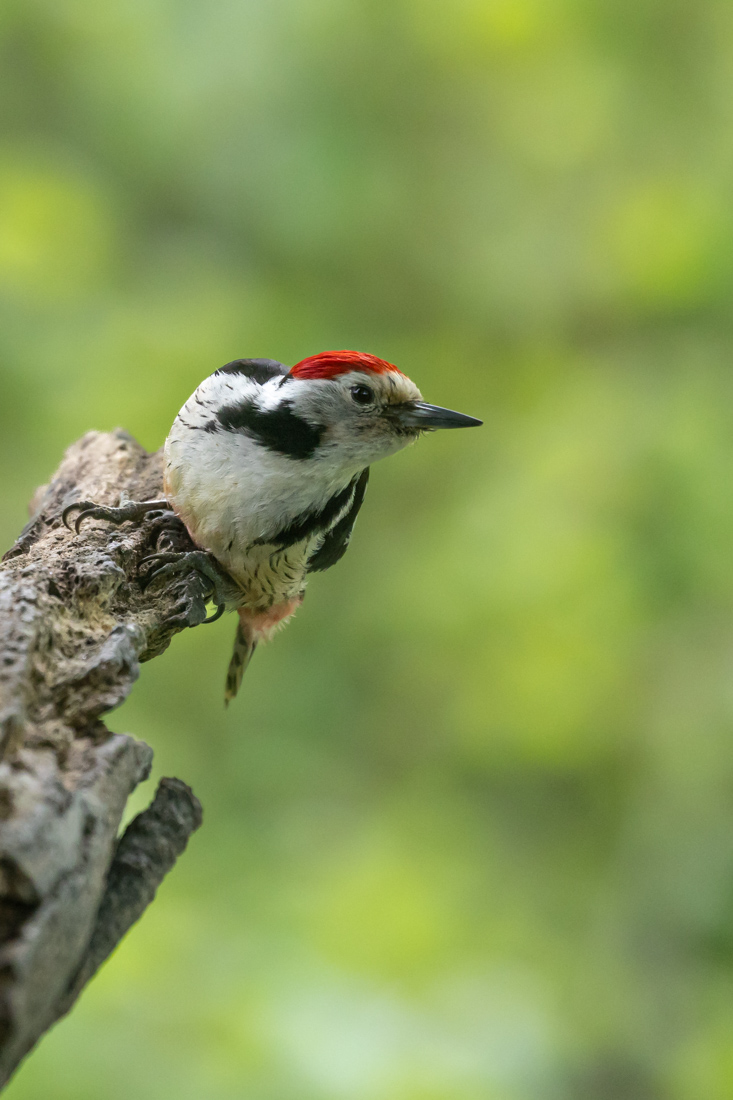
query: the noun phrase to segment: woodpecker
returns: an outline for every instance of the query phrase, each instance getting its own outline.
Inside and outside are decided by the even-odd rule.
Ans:
[[[481,425],[478,419],[424,402],[417,386],[393,364],[369,354],[345,350],[316,354],[289,368],[271,359],[241,359],[228,363],[205,379],[180,410],[165,443],[164,499],[106,508],[84,500],[64,509],[64,523],[74,509],[80,510],[75,522],[77,532],[83,519],[138,520],[153,511],[173,512],[185,526],[198,551],[186,553],[150,555],[157,567],[151,576],[175,576],[193,568],[207,576],[218,612],[237,610],[239,621],[224,694],[227,704],[235,696],[256,646],[288,621],[302,603],[308,575],[331,568],[345,553],[366,491],[370,464],[413,443],[424,432]]]

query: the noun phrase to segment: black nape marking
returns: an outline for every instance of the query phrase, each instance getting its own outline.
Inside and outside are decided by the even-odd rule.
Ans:
[[[273,410],[261,410],[250,400],[244,400],[236,404],[223,407],[216,415],[222,428],[231,431],[243,431],[267,449],[293,459],[307,459],[312,457],[319,444],[325,429],[321,426],[313,426],[294,413],[290,402],[284,402]]]
[[[328,533],[321,546],[315,554],[310,557],[307,566],[307,572],[324,571],[337,563],[344,555],[348,547],[356,519],[364,499],[370,472],[368,467],[360,474],[356,483],[353,501],[348,511],[335,525]]]
[[[242,375],[251,379],[258,384],[263,384],[275,377],[287,375],[289,368],[277,361],[266,359],[238,359],[227,364],[215,371],[215,375],[226,374]]]
[[[353,495],[364,475],[362,474],[359,479],[355,478],[342,490],[330,498],[320,510],[304,512],[294,518],[289,525],[273,536],[256,540],[255,545],[272,545],[282,550],[303,541],[311,536],[328,530],[341,511],[350,504]],[[348,514],[354,509],[352,504]]]

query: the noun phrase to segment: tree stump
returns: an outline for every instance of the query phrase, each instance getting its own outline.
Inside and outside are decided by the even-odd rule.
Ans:
[[[125,500],[151,500],[162,496],[162,453],[148,454],[129,434],[119,431],[87,434],[70,448],[51,482],[34,495],[31,520],[0,566],[0,1087],[4,1086],[23,1057],[53,1023],[70,1009],[82,988],[154,897],[155,891],[201,821],[201,807],[190,789],[178,779],[162,779],[153,803],[130,824],[120,840],[118,832],[127,798],[151,770],[152,749],[130,736],[110,732],[100,717],[124,701],[139,673],[139,664],[162,653],[176,632],[204,621],[207,592],[195,573],[173,586],[155,582],[144,590],[138,574],[139,562],[163,540],[165,549],[184,550],[193,548],[183,526],[161,529],[153,520],[116,526],[87,520],[77,536],[62,526],[62,508],[82,498],[113,506]]]

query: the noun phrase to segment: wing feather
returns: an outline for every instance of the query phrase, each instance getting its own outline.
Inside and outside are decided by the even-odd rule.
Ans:
[[[333,527],[328,533],[319,549],[313,554],[308,563],[307,568],[308,573],[326,570],[336,564],[344,555],[348,547],[355,522],[359,511],[363,502],[369,477],[368,466],[359,476],[356,483],[353,501],[349,510]]]

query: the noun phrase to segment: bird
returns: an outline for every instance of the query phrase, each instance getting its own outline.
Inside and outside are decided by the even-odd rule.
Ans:
[[[271,359],[236,359],[214,371],[198,387],[177,414],[164,445],[164,498],[107,508],[86,500],[69,505],[62,514],[65,525],[76,508],[76,532],[85,519],[139,520],[152,511],[175,516],[184,524],[196,549],[182,554],[155,554],[155,576],[173,576],[194,569],[206,576],[217,611],[210,622],[227,610],[236,611],[239,619],[225,687],[226,705],[237,695],[244,672],[259,642],[267,640],[290,619],[302,603],[309,574],[329,570],[345,555],[366,490],[371,464],[412,444],[425,432],[482,425],[482,420],[425,402],[416,384],[392,363],[371,354],[344,350],[320,352],[290,367]]]

